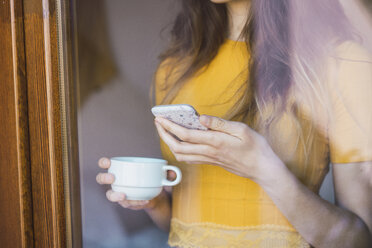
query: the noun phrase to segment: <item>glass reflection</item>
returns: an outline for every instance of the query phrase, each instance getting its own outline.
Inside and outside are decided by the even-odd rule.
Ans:
[[[168,233],[160,230],[151,219],[161,227],[168,228],[154,213],[130,210],[126,204],[117,204],[107,201],[105,193],[109,188],[95,183],[97,173],[102,172],[96,165],[100,157],[129,156],[164,157],[171,164],[180,167],[184,176],[181,184],[173,189],[169,244],[177,247],[200,246],[211,247],[224,246],[249,247],[253,243],[265,248],[280,243],[287,247],[306,247],[322,245],[327,239],[311,239],[323,233],[325,217],[327,223],[348,221],[347,214],[331,215],[340,210],[335,204],[329,162],[339,175],[345,175],[339,164],[349,164],[357,169],[358,163],[371,161],[371,112],[367,106],[371,106],[372,79],[370,73],[372,44],[371,19],[368,13],[369,1],[356,2],[332,0],[324,1],[267,0],[247,1],[210,0],[180,1],[117,1],[77,1],[78,13],[80,91],[79,129],[84,247],[167,247]],[[234,133],[239,128],[230,122],[218,121],[209,128],[216,130],[229,152],[218,161],[210,156],[186,157],[174,152],[176,139],[154,126],[149,93],[155,95],[155,104],[192,104],[199,113],[244,123],[252,129],[248,136]],[[205,151],[211,139],[200,134],[204,139],[187,142],[194,153]],[[246,151],[253,148],[248,141],[263,138],[265,142],[249,157]],[[360,234],[339,232],[332,239],[343,244],[343,238]],[[339,187],[336,192],[347,203],[349,199],[344,188]],[[363,210],[364,204],[348,205],[350,212]],[[261,174],[254,174],[258,166],[271,168]],[[310,205],[321,210],[319,214],[304,209]],[[247,139],[246,143],[233,143],[232,138],[237,136],[241,140]],[[367,197],[368,188],[359,192],[359,198]],[[169,196],[165,192],[159,199],[166,202]],[[277,185],[273,187],[274,175],[278,176]],[[316,231],[303,224],[309,221]],[[320,200],[319,194],[333,205]],[[190,145],[200,143],[198,149]],[[261,152],[270,155],[260,157]],[[165,130],[170,127],[163,123]],[[364,219],[366,225],[372,225]]]

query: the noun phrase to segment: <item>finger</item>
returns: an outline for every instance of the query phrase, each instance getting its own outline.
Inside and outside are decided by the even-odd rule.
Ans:
[[[148,204],[150,202],[147,200],[123,200],[118,202],[122,207],[129,208],[140,208]]]
[[[174,155],[177,156],[177,154],[188,154],[188,150],[190,152],[195,149],[192,149],[188,148],[184,149],[185,146],[188,146],[184,144],[186,142],[181,142],[175,139],[165,130],[164,129],[160,124],[156,124],[158,129],[159,135],[161,138],[168,146]],[[197,153],[199,153],[199,151],[194,151]],[[198,146],[196,145],[194,144],[194,146]],[[192,146],[190,143],[189,145]]]
[[[248,126],[245,124],[241,122],[231,121],[225,120],[221,118],[213,116],[205,115],[201,115],[199,119],[201,123],[202,124],[207,127],[213,130],[223,132],[232,135],[236,137],[241,138],[241,136],[246,130]]]
[[[107,157],[103,157],[99,159],[98,164],[100,168],[107,169],[110,167],[111,163],[110,159],[106,158]]]
[[[186,154],[193,154],[209,156],[213,157],[216,155],[217,151],[215,147],[209,145],[201,144],[197,144],[186,142],[179,142],[175,144],[175,147],[173,147],[173,151],[177,153]]]
[[[170,193],[172,192],[172,186],[165,186],[163,187],[165,192]]]
[[[213,147],[208,145],[200,144],[194,144],[186,142],[180,142],[176,140],[167,132],[159,125],[159,134],[164,141],[169,147],[172,152],[176,157],[176,154],[193,155],[197,155],[206,156],[212,158],[216,157],[218,154],[217,150]]]
[[[147,208],[146,205],[142,205],[144,206],[131,206],[127,207],[127,209],[134,210],[142,210]]]
[[[111,190],[109,190],[106,192],[106,196],[108,200],[112,202],[116,202],[123,201],[125,199],[125,195],[124,194],[119,192],[115,192]]]
[[[213,146],[218,146],[222,141],[224,139],[228,138],[228,135],[220,132],[212,131],[207,131],[188,129],[174,123],[164,118],[156,117],[155,120],[155,124],[159,124],[162,128],[168,132],[173,134],[180,138],[182,141],[197,144],[203,144]]]
[[[113,174],[109,173],[98,173],[96,177],[96,179],[97,183],[102,184],[112,184],[115,180],[115,176]]]
[[[176,179],[177,176],[175,172],[170,170],[168,170],[167,173],[167,179],[172,181]]]
[[[155,124],[157,129],[160,137],[169,147],[171,150],[175,147],[180,145],[181,142],[177,140],[166,131],[160,124],[156,123]]]
[[[173,137],[170,133],[163,129],[161,125],[159,125],[160,126],[159,128],[162,135],[162,138],[164,138],[169,142],[166,144],[171,145],[171,150],[176,153],[189,154],[211,155],[213,156],[215,152],[215,148],[209,145],[201,144],[197,144],[186,142],[181,142]]]

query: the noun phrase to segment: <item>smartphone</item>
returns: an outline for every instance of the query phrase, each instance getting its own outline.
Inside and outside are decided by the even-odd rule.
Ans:
[[[187,104],[173,104],[169,105],[160,105],[154,106],[151,110],[154,116],[158,117],[162,117],[167,119],[177,124],[189,129],[204,130],[208,130],[208,128],[202,125],[199,121],[199,114],[191,105]]]

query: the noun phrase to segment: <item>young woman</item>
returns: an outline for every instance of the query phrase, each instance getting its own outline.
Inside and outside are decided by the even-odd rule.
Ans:
[[[181,184],[173,189],[171,201],[165,192],[151,201],[127,201],[123,194],[107,191],[107,199],[132,209],[145,209],[155,222],[164,229],[170,229],[169,245],[182,247],[372,247],[372,59],[366,50],[359,45],[338,0],[315,0],[309,1],[281,0],[183,0],[181,12],[177,17],[172,32],[172,41],[167,51],[163,53],[155,79],[156,104],[191,103],[202,115],[200,121],[209,131],[188,130],[162,118],[155,119],[164,158],[182,169],[183,177]],[[336,206],[324,200],[317,195],[322,182],[329,169],[329,163],[333,164]],[[98,183],[111,184],[114,176],[101,172],[97,177]],[[103,157],[99,162],[99,167],[108,168],[111,162]],[[182,141],[175,139],[171,134],[178,136]]]

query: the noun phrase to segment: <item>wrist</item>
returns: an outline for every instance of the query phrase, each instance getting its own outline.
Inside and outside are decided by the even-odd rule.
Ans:
[[[163,190],[162,191],[158,196],[157,196],[149,201],[149,204],[146,206],[145,211],[151,213],[149,212],[153,212],[160,208],[162,208],[160,207],[169,201],[167,193]]]
[[[286,166],[277,155],[272,152],[272,154],[265,159],[260,163],[259,164],[257,171],[256,176],[254,181],[259,184],[262,188],[275,187],[279,184],[282,179],[284,174],[289,170]]]

